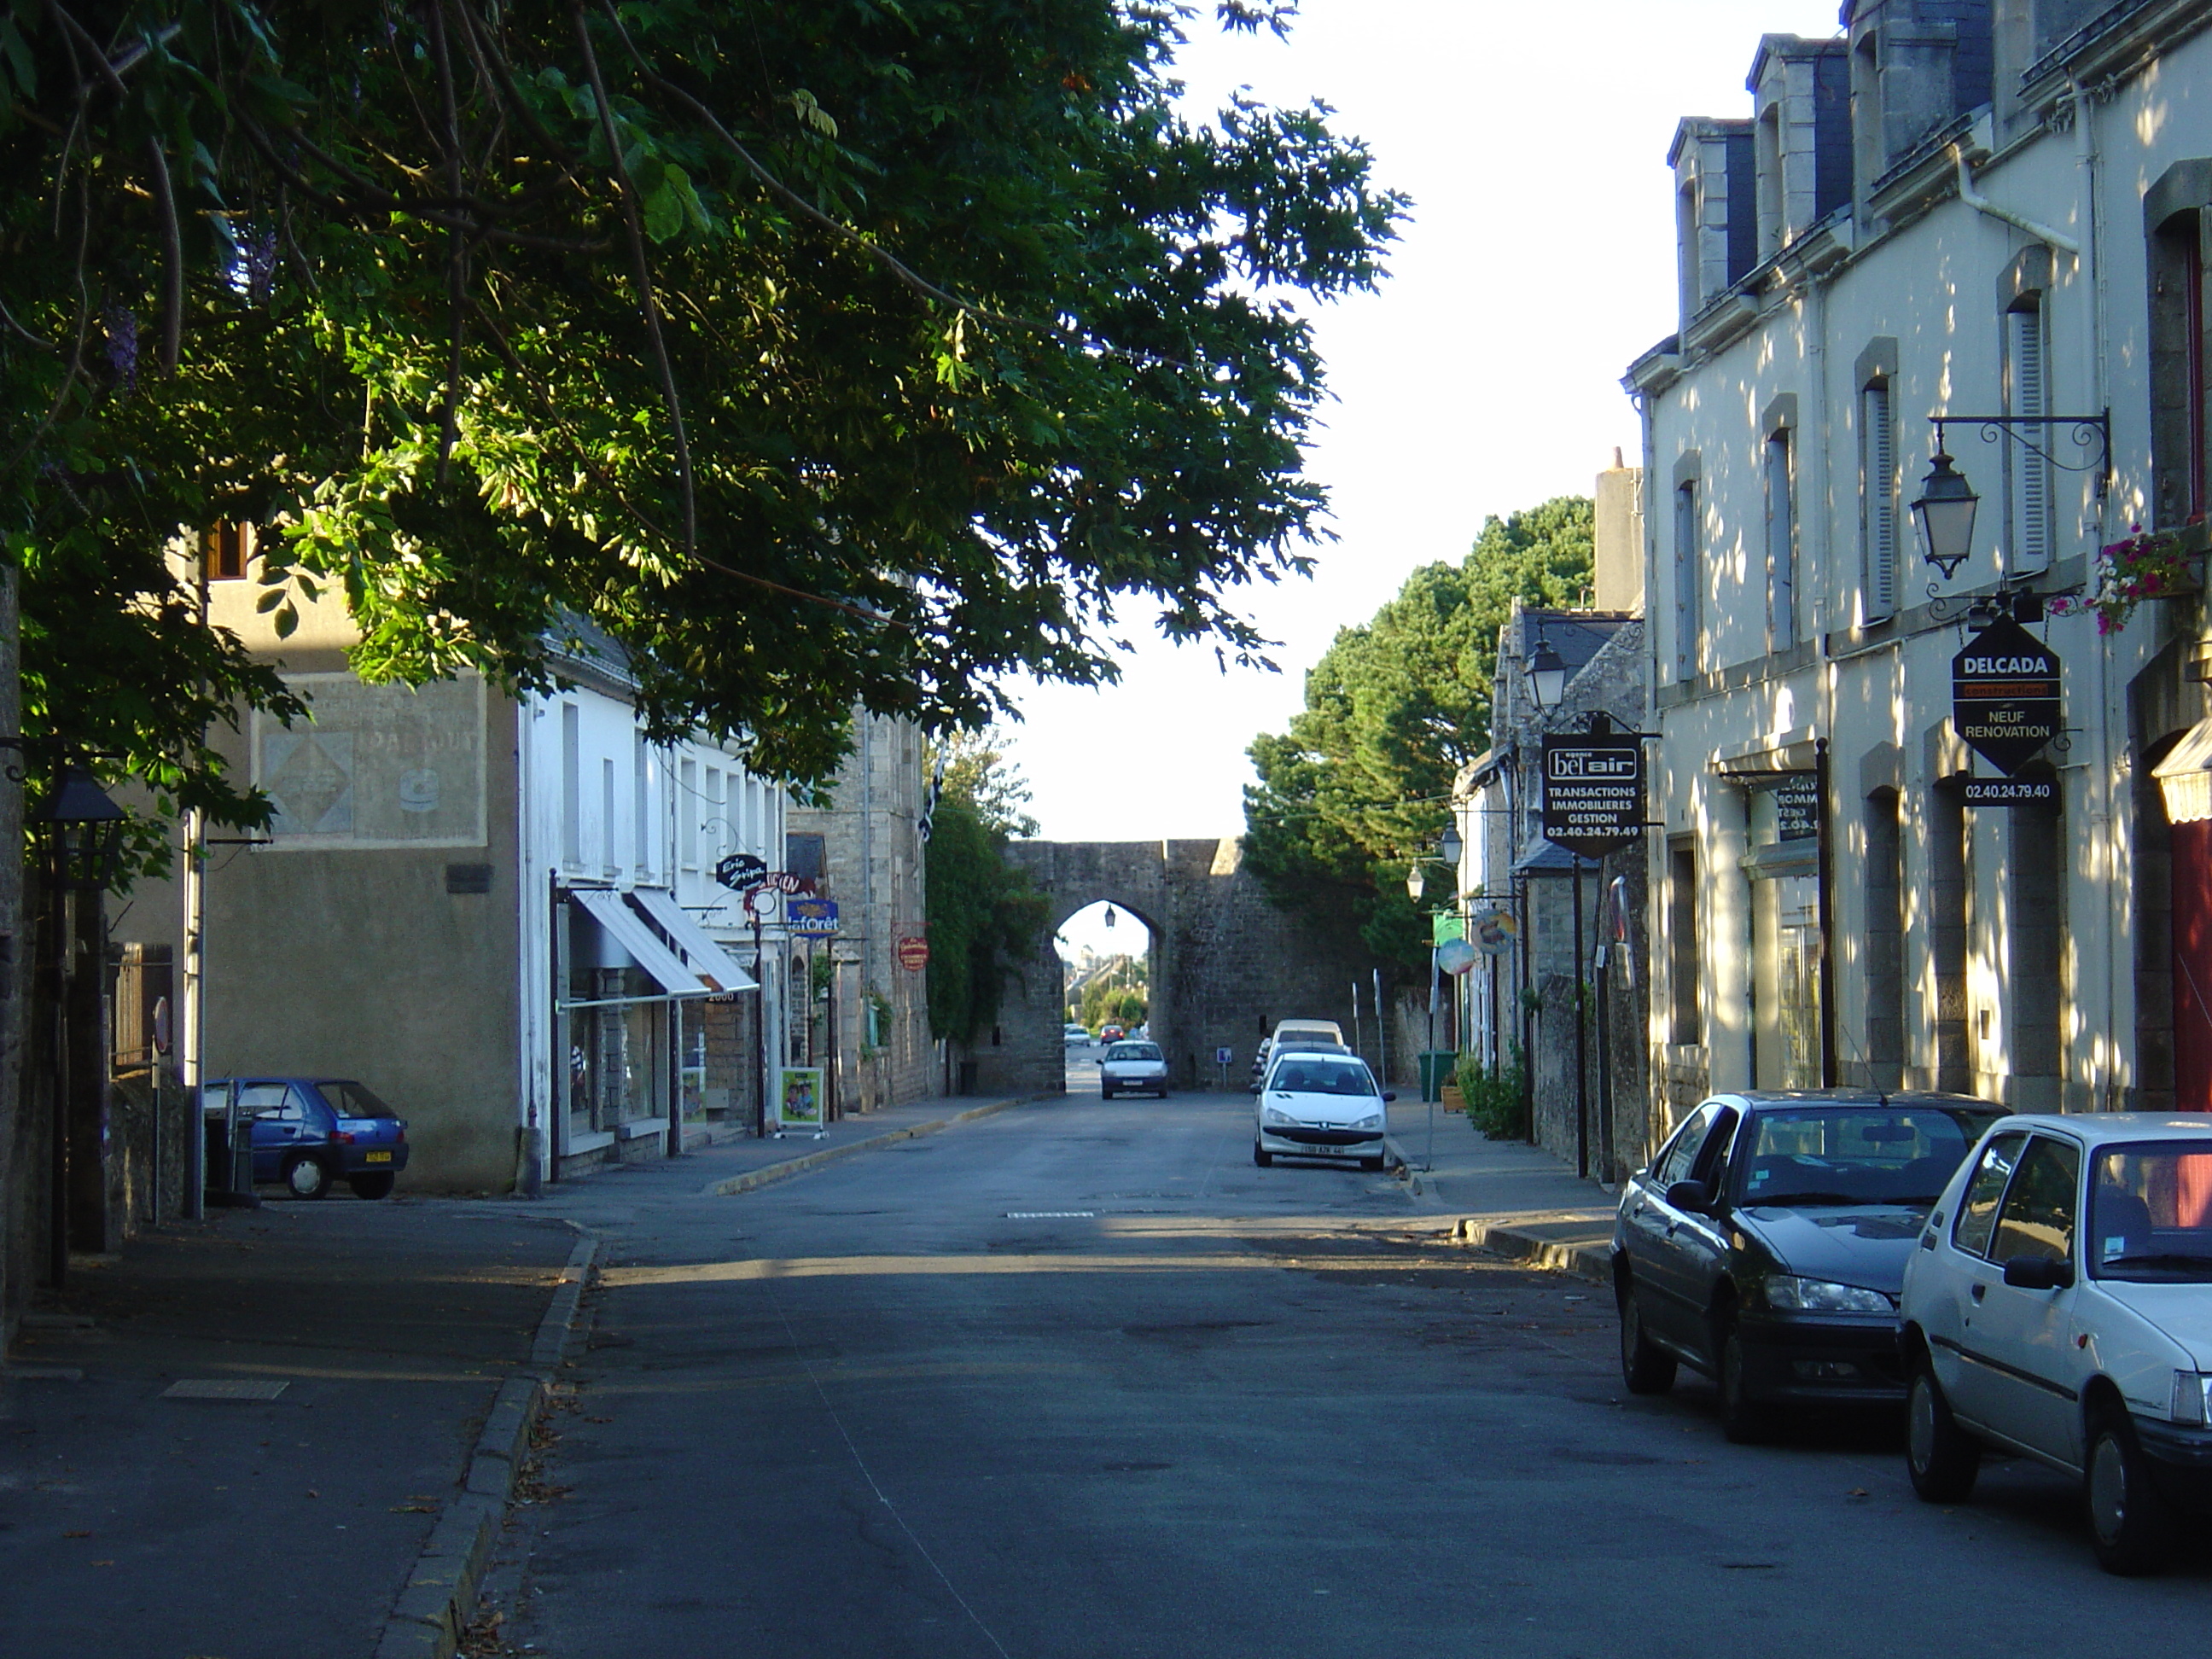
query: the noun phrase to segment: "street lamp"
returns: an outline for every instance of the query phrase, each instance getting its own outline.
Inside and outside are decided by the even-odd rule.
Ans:
[[[1567,678],[1566,664],[1547,638],[1540,633],[1528,660],[1528,674],[1533,699],[1540,712],[1557,708],[1563,696]]]
[[[1425,881],[1421,862],[1418,859],[1410,865],[1406,881],[1406,890],[1409,900],[1418,903],[1425,896]]]
[[[121,851],[127,814],[108,797],[88,768],[73,763],[65,768],[54,794],[37,820],[52,827],[52,843],[61,885],[82,892],[100,892],[112,883]]]
[[[1455,820],[1448,823],[1441,836],[1438,850],[1440,861],[1455,867],[1461,861],[1464,849],[1464,844]]]
[[[1953,458],[1940,447],[1932,457],[1929,470],[1911,508],[1922,536],[1924,558],[1948,580],[1970,555],[1978,498],[1966,478],[1954,468]]]

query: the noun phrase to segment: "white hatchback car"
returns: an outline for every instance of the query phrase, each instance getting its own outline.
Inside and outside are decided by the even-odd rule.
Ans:
[[[1100,1091],[1102,1098],[1111,1099],[1122,1093],[1138,1092],[1154,1093],[1164,1100],[1169,1091],[1168,1067],[1159,1046],[1148,1041],[1122,1040],[1108,1046],[1100,1063]]]
[[[1255,1114],[1255,1164],[1268,1168],[1277,1156],[1357,1159],[1363,1170],[1379,1171],[1385,1166],[1386,1105],[1395,1095],[1380,1091],[1364,1060],[1347,1052],[1285,1048],[1273,1060],[1265,1080],[1253,1090],[1260,1097]]]
[[[2101,1565],[2120,1574],[2155,1571],[2172,1553],[2179,1512],[2212,1508],[2212,1118],[2130,1114],[2008,1116],[1992,1126],[1932,1210],[1905,1271],[1900,1309],[1908,1381],[1907,1471],[1923,1499],[1954,1504],[1971,1492],[1984,1449],[2025,1455],[2081,1480],[2093,1543]]]

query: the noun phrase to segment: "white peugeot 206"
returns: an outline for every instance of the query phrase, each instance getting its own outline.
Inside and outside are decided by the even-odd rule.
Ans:
[[[2212,1118],[2129,1114],[2008,1116],[1993,1124],[1932,1210],[1905,1272],[1900,1311],[1908,1382],[1907,1471],[1921,1498],[1955,1504],[1971,1492],[1984,1449],[2027,1455],[2079,1480],[2095,1553],[2109,1571],[2154,1571],[2172,1557],[2183,1514],[2212,1511]]]
[[[1386,1105],[1395,1095],[1380,1091],[1367,1065],[1354,1054],[1292,1048],[1281,1050],[1254,1092],[1258,1095],[1253,1161],[1261,1167],[1270,1166],[1277,1156],[1356,1159],[1363,1170],[1377,1172],[1385,1166]]]

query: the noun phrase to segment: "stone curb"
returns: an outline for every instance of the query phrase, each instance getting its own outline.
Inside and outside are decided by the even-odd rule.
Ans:
[[[975,1121],[1025,1104],[1063,1097],[1063,1091],[1054,1091],[991,1102],[943,1118],[934,1119],[863,1139],[823,1149],[709,1184],[703,1190],[704,1195],[731,1197],[812,1170],[836,1160],[932,1134],[957,1125]]]
[[[1602,1243],[1568,1243],[1546,1239],[1514,1227],[1494,1224],[1478,1218],[1462,1218],[1455,1223],[1451,1236],[1458,1243],[1486,1249],[1534,1267],[1565,1273],[1609,1287],[1613,1281],[1609,1244]]]
[[[503,1382],[471,1450],[461,1491],[441,1512],[385,1624],[374,1659],[451,1659],[473,1610],[477,1589],[529,1449],[529,1432],[544,1407],[555,1370],[568,1357],[580,1333],[582,1301],[600,1247],[596,1237],[580,1238],[563,1270],[562,1280],[537,1330],[528,1370]]]

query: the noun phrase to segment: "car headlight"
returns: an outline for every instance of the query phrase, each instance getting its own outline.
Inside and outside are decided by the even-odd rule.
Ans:
[[[1375,1128],[1381,1127],[1384,1122],[1383,1115],[1379,1110],[1369,1114],[1357,1121],[1355,1127],[1362,1128]]]
[[[1812,1312],[1890,1313],[1895,1310],[1895,1299],[1882,1291],[1830,1281],[1817,1280],[1784,1274],[1771,1274],[1765,1279],[1767,1304],[1774,1309]]]
[[[1272,1106],[1266,1106],[1262,1111],[1262,1122],[1270,1126],[1293,1126],[1298,1121],[1293,1116]]]
[[[2203,1426],[2212,1421],[2212,1376],[2191,1371],[2177,1370],[2173,1374],[2173,1382],[2169,1415],[2171,1421],[2177,1425]]]

